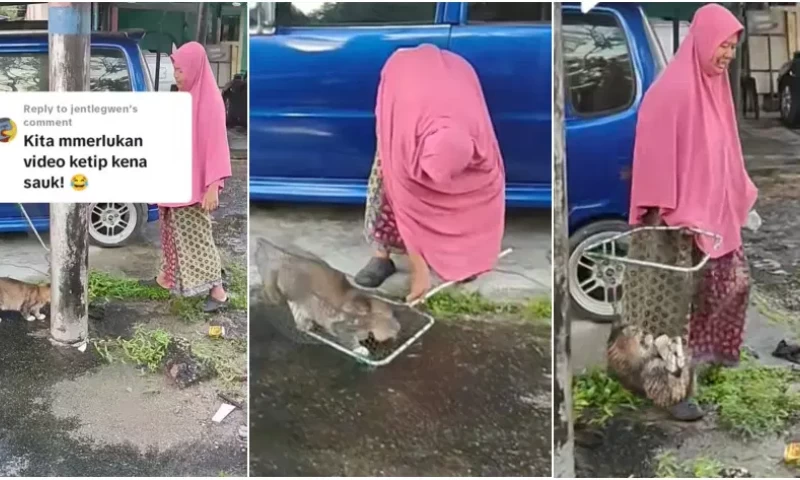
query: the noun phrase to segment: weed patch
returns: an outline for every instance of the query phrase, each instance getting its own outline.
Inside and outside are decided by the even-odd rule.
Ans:
[[[779,432],[791,421],[797,419],[800,411],[800,394],[791,390],[792,384],[800,380],[797,373],[785,368],[768,367],[759,365],[747,356],[743,356],[740,366],[735,368],[712,367],[701,375],[699,382],[699,393],[697,399],[701,404],[712,406],[717,409],[720,426],[748,438]]]
[[[424,303],[424,308],[437,319],[454,319],[464,317],[471,317],[491,315],[509,315],[532,321],[551,320],[551,304],[549,298],[539,298],[531,299],[524,304],[505,303],[495,302],[484,297],[477,292],[451,291],[438,292]]]
[[[145,367],[152,373],[158,371],[172,339],[169,333],[161,329],[147,329],[141,326],[136,328],[133,337],[127,340],[122,338],[97,340],[93,342],[95,350],[106,362],[111,363],[118,360],[124,363],[130,361],[136,365]]]
[[[660,454],[656,458],[655,476],[658,478],[721,478],[723,473],[724,467],[719,461],[705,457],[701,457],[685,462],[681,462],[675,457],[674,453],[669,452]]]
[[[573,378],[573,407],[575,418],[589,425],[603,426],[612,418],[623,410],[634,410],[643,404],[643,400],[626,389],[616,380],[612,378],[602,369],[594,369]]]
[[[191,346],[192,352],[197,358],[212,367],[218,377],[226,387],[233,387],[246,379],[247,345],[246,340],[228,340],[204,338],[192,342]]]
[[[133,300],[151,300],[156,301],[167,300],[170,296],[169,292],[161,288],[141,285],[138,280],[119,277],[104,272],[94,271],[90,271],[88,280],[89,302],[106,299]]]

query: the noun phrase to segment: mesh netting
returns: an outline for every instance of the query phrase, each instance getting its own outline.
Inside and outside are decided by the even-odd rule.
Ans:
[[[385,342],[377,342],[371,333],[368,339],[359,343],[369,351],[367,355],[363,355],[367,352],[357,352],[347,353],[364,362],[376,364],[387,363],[407,348],[434,323],[434,319],[429,315],[406,305],[397,303],[380,298],[391,305],[395,317],[401,326],[400,332],[396,338]],[[311,331],[320,337],[321,342],[333,347],[337,346],[349,351],[337,338],[318,326]]]
[[[315,325],[310,335],[297,329],[289,307],[285,304],[281,306],[282,315],[269,315],[267,319],[281,334],[293,342],[301,344],[324,344],[365,363],[378,364],[387,363],[400,354],[413,343],[434,323],[434,319],[429,315],[409,306],[380,297],[377,297],[390,305],[395,316],[401,327],[398,335],[395,339],[384,342],[377,342],[372,335],[366,340],[359,343],[369,351],[368,355],[362,355],[367,352],[353,352],[349,349],[336,337],[330,334],[319,325]],[[258,292],[259,297],[263,301],[263,293]]]

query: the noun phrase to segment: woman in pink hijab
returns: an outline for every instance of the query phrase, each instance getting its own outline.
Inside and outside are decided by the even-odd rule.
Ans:
[[[633,166],[630,220],[631,225],[662,225],[684,227],[682,231],[652,231],[633,237],[629,257],[689,267],[706,253],[712,258],[695,281],[684,274],[644,267],[628,268],[622,309],[625,322],[641,326],[646,333],[687,338],[693,364],[710,363],[732,366],[739,362],[749,293],[748,265],[743,250],[741,232],[756,201],[757,192],[745,168],[727,69],[732,60],[743,27],[734,15],[720,5],[708,4],[697,11],[688,34],[671,63],[645,95],[638,117]],[[678,419],[693,420],[701,417],[704,412],[688,397],[670,410]],[[716,249],[713,238],[693,234],[687,229],[697,229],[719,235],[722,240]]]
[[[210,212],[217,208],[224,179],[231,176],[231,167],[223,100],[204,48],[198,42],[189,42],[172,54],[176,83],[179,91],[188,92],[192,98],[193,144],[193,191],[191,201],[181,204],[159,204],[161,231],[162,253],[161,270],[157,277],[148,283],[155,284],[181,296],[194,296],[208,292],[204,310],[210,313],[226,306],[228,298],[222,283],[222,267],[220,255],[213,238]]]
[[[369,192],[365,218],[365,234],[375,248],[374,256],[355,278],[357,284],[374,289],[397,270],[390,254],[407,253],[411,264],[410,301],[423,296],[431,286],[430,268],[445,281],[462,281],[493,269],[499,255],[504,228],[505,182],[503,162],[477,74],[467,60],[429,44],[415,48],[398,50],[390,57],[382,71],[376,106],[377,152],[369,182]]]

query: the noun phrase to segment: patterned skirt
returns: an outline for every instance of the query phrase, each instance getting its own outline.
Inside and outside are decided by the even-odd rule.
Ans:
[[[380,158],[376,152],[368,184],[368,192],[365,216],[364,234],[369,244],[375,248],[386,253],[399,254],[404,254],[406,250],[397,226],[394,214],[388,197],[383,187]]]
[[[708,363],[732,366],[738,364],[749,296],[749,273],[743,249],[741,248],[718,259],[711,259],[700,272],[693,274],[674,272],[654,268],[626,265],[621,315],[624,323],[637,325],[645,331],[654,335],[681,336],[688,344],[694,364]],[[684,267],[689,267],[700,259],[701,255],[691,237],[675,231],[643,231],[633,236],[628,256],[632,258]]]
[[[211,216],[198,205],[194,205],[186,207],[159,209],[160,217],[162,251],[161,268],[167,282],[171,287],[170,291],[176,295],[190,297],[209,292],[213,287],[222,285],[222,268],[220,255],[213,238]]]

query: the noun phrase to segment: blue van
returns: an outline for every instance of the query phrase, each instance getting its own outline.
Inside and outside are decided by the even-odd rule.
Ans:
[[[633,3],[602,3],[586,14],[581,13],[579,4],[564,4],[562,13],[564,45],[566,137],[568,179],[569,227],[572,252],[569,263],[570,295],[580,317],[610,322],[614,315],[612,302],[620,298],[623,269],[620,263],[595,262],[584,255],[587,247],[627,229],[631,171],[637,113],[644,93],[666,65],[666,60],[655,32],[640,5]],[[605,252],[623,256],[627,252],[625,243],[621,241]]]
[[[473,65],[479,75],[505,162],[508,206],[550,208],[551,202],[552,72],[551,49],[551,3],[455,2],[424,2],[368,3],[346,2],[270,2],[251,5],[250,72],[250,199],[265,201],[363,203],[376,144],[374,106],[382,65],[395,50],[429,43],[461,55]]]
[[[142,38],[142,34],[106,33],[91,35],[91,54],[90,73],[91,91],[151,91],[153,87],[149,70],[137,42]],[[24,31],[8,30],[15,24],[8,22],[0,30],[0,96],[13,92],[48,91],[48,36],[45,23],[44,30],[34,31]],[[117,247],[127,244],[139,234],[146,223],[158,219],[158,207],[132,203],[94,203],[89,206],[90,215],[89,228],[90,240],[93,244],[104,247]],[[0,233],[25,232],[30,228],[18,204],[0,204]],[[49,229],[49,204],[22,204],[38,231]]]

